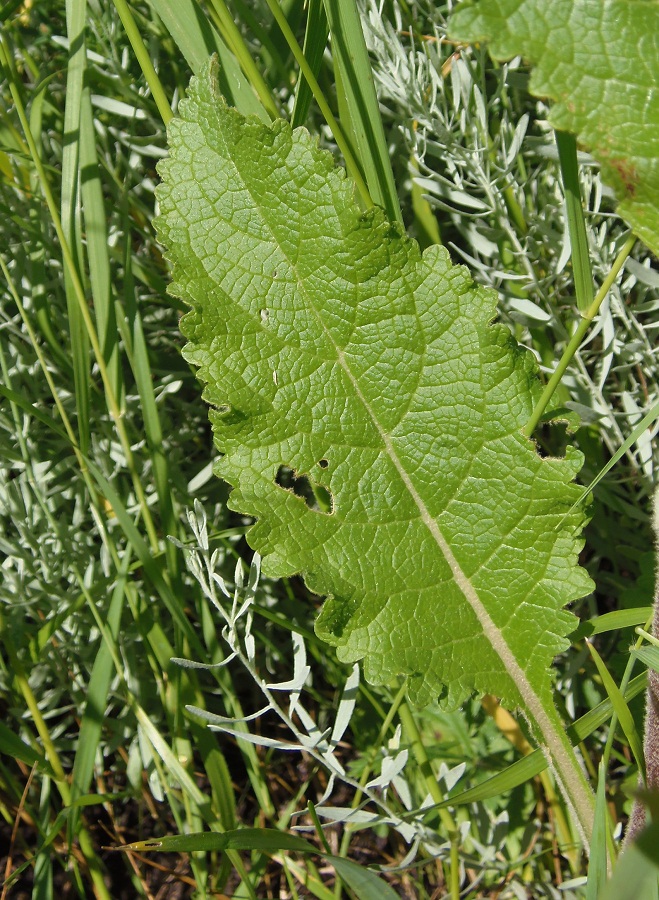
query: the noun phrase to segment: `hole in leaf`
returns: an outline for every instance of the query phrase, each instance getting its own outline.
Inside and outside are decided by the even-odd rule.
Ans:
[[[260,316],[262,324],[266,324],[268,321],[269,317],[269,313],[268,309],[265,308],[260,310]]]
[[[290,491],[303,499],[310,510],[326,514],[331,514],[333,509],[333,499],[330,491],[323,486],[312,482],[307,475],[299,475],[289,467],[282,465],[277,472],[276,484],[282,488]]]
[[[318,465],[323,469],[327,469],[329,465],[329,464],[328,460],[323,458],[324,459],[319,460]]]

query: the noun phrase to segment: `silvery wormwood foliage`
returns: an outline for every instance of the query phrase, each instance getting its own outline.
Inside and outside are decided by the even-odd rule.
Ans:
[[[348,728],[355,708],[360,678],[359,666],[355,664],[346,680],[333,724],[322,731],[304,705],[304,694],[311,675],[303,636],[291,630],[294,669],[290,680],[274,683],[263,678],[259,670],[258,648],[252,632],[254,609],[259,594],[260,558],[255,553],[246,582],[242,560],[237,562],[232,588],[219,573],[225,557],[221,548],[210,549],[207,518],[203,505],[195,501],[194,512],[188,511],[188,522],[194,538],[193,546],[175,541],[184,552],[188,568],[223,623],[221,633],[230,651],[221,662],[213,664],[181,659],[175,661],[189,668],[208,669],[223,667],[234,661],[247,673],[264,699],[264,706],[242,719],[222,716],[194,707],[188,709],[207,721],[212,729],[268,749],[306,754],[326,770],[330,777],[324,794],[317,802],[316,811],[328,824],[335,823],[375,826],[384,824],[396,830],[411,847],[402,866],[411,864],[420,845],[433,856],[444,856],[451,846],[443,837],[425,826],[423,820],[433,800],[428,796],[416,810],[405,772],[409,750],[401,748],[400,727],[381,754],[380,771],[364,787],[349,774],[335,753]],[[291,735],[291,740],[280,740],[250,731],[248,724],[269,714],[279,720]],[[361,793],[364,799],[354,808],[329,805],[337,781]],[[466,768],[463,763],[451,770],[443,763],[439,776],[447,791],[453,788]],[[389,802],[392,788],[406,809],[401,814],[398,804]],[[460,826],[465,839],[471,824],[467,821]]]

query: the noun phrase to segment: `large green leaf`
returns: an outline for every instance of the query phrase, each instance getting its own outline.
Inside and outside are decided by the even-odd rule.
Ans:
[[[451,37],[468,42],[488,40],[491,54],[499,61],[520,55],[535,65],[530,82],[531,93],[555,100],[550,119],[555,128],[576,133],[581,144],[600,162],[604,179],[613,186],[620,202],[619,213],[654,252],[659,256],[659,2],[655,0],[482,0],[460,6],[449,23]]]
[[[173,292],[193,307],[182,323],[186,358],[199,369],[221,458],[215,472],[234,486],[231,507],[258,520],[248,533],[249,543],[263,555],[263,572],[275,577],[301,572],[312,590],[328,596],[316,627],[346,662],[363,659],[367,678],[381,684],[399,672],[409,676],[412,698],[423,704],[439,694],[446,705],[456,705],[474,690],[493,693],[528,710],[536,722],[552,704],[549,666],[576,622],[563,606],[590,590],[590,581],[577,564],[582,513],[575,509],[559,524],[580,492],[571,482],[581,463],[575,452],[562,459],[543,459],[520,430],[531,412],[536,380],[533,357],[516,346],[505,326],[490,324],[495,314],[495,294],[474,286],[464,268],[452,266],[444,248],[420,249],[378,210],[361,215],[350,182],[303,128],[293,131],[282,121],[268,127],[225,106],[210,70],[191,83],[190,94],[169,129],[170,157],[161,163],[159,232],[174,265]],[[282,466],[331,493],[331,511],[326,512],[276,482]]]

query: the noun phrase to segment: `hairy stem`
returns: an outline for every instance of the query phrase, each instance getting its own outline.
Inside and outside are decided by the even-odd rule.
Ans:
[[[641,782],[638,787],[645,787],[650,790],[659,790],[659,673],[652,669],[648,670],[648,684],[646,692],[646,714],[644,748],[644,753],[646,770],[645,785]],[[644,804],[637,798],[634,803],[625,838],[625,848],[639,835],[646,822],[646,813]],[[652,634],[655,639],[659,639],[659,584],[655,591]],[[659,487],[655,493],[654,516],[654,527],[656,538],[659,542]]]

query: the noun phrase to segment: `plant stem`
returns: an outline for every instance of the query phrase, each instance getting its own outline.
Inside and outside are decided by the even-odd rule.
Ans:
[[[403,681],[380,728],[377,738],[373,746],[370,758],[360,778],[360,789],[356,791],[351,802],[351,808],[356,810],[363,796],[363,790],[370,778],[374,761],[380,748],[384,743],[386,735],[405,698],[407,687],[405,682]],[[352,834],[354,829],[348,824],[345,829],[342,839],[338,855],[346,858]],[[340,900],[341,894],[341,886],[339,882],[335,890],[335,897]]]
[[[414,717],[408,703],[402,702],[399,709],[399,717],[429,792],[435,803],[442,803],[444,796],[433,770]],[[449,810],[441,806],[437,811],[442,822],[445,826],[451,843],[449,879],[451,900],[459,900],[460,893],[459,874],[459,830]]]
[[[573,835],[553,783],[550,773],[545,769],[539,775],[547,804],[551,811],[554,822],[554,826],[563,855],[568,859],[572,873],[577,874],[580,854],[573,841]],[[517,720],[499,703],[498,699],[490,695],[485,695],[481,701],[483,708],[492,719],[501,733],[515,748],[521,755],[526,756],[533,752],[533,748],[524,735]]]
[[[579,347],[592,322],[607,294],[631,252],[637,238],[631,234],[618,254],[609,274],[603,283],[592,302],[582,314],[582,319],[577,326],[555,370],[549,380],[529,420],[521,431],[529,438],[537,426],[568,366]]]
[[[151,61],[150,56],[138,29],[129,6],[126,0],[114,0],[114,4],[120,17],[126,33],[139,64],[146,79],[159,112],[164,124],[167,125],[173,117],[173,113],[161,82]]]

